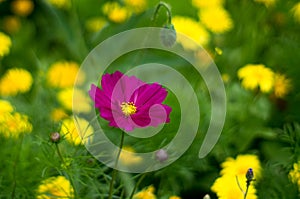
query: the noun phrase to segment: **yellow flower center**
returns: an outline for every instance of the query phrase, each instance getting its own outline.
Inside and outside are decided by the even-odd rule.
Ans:
[[[121,108],[123,113],[126,117],[136,113],[137,109],[137,108],[133,102],[129,102],[127,103],[123,102],[121,105]]]

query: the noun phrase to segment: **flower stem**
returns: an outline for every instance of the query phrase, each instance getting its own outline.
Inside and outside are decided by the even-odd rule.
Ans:
[[[160,8],[163,7],[166,9],[167,13],[168,20],[168,24],[171,24],[172,15],[171,14],[171,9],[169,5],[164,2],[161,1],[157,6],[154,13],[152,20],[155,20],[157,15]]]
[[[245,183],[247,183],[246,188],[246,190],[244,194],[244,199],[246,199],[248,191],[250,185],[250,181],[246,180],[248,181]]]
[[[133,189],[129,198],[130,199],[132,199],[134,195],[134,194],[137,189],[139,185],[145,177],[146,175],[146,173],[144,173],[139,179],[135,185]]]
[[[56,148],[57,152],[58,155],[61,160],[63,165],[65,165],[64,159],[63,158],[60,152],[60,150],[58,146],[58,143],[55,143]]]
[[[112,178],[110,184],[109,191],[109,195],[108,199],[112,199],[113,191],[113,186],[117,173],[118,169],[117,171],[117,167],[119,159],[122,149],[124,141],[125,133],[126,132],[122,131],[121,139],[119,147],[119,149],[116,159],[112,175]]]

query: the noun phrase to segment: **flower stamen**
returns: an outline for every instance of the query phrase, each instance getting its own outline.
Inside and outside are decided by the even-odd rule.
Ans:
[[[121,107],[121,109],[124,115],[127,117],[131,115],[136,113],[137,109],[137,108],[133,102],[124,102],[120,105]]]

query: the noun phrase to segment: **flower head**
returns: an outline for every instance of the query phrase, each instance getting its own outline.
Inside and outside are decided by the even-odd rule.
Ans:
[[[292,182],[298,185],[300,191],[300,160],[298,163],[294,163],[293,165],[293,169],[289,172],[289,177]]]
[[[74,198],[74,190],[69,180],[67,179],[63,176],[59,176],[55,177],[51,177],[43,181],[42,181],[37,190],[37,199],[47,199],[58,198],[67,199]]]
[[[200,10],[199,15],[200,20],[206,28],[213,32],[214,33],[223,33],[228,31],[232,29],[233,27],[233,22],[228,12],[224,8],[220,6],[221,7],[211,7]]]
[[[148,187],[137,193],[133,196],[133,199],[156,199],[156,197],[154,193],[155,189],[152,185]]]
[[[121,152],[120,155],[119,159],[121,164],[125,166],[129,165],[136,164],[140,163],[142,161],[142,157],[139,156],[135,154],[135,150],[132,147],[128,146],[124,146],[126,147],[123,147]]]
[[[109,121],[109,125],[123,129],[126,131],[131,131],[136,128],[151,126],[157,126],[163,123],[167,123],[170,121],[169,116],[171,109],[169,106],[162,104],[167,95],[167,91],[160,85],[158,83],[148,84],[140,80],[134,76],[129,77],[116,70],[116,73],[103,75],[101,83],[102,89],[100,89],[93,84],[89,92],[90,96],[95,103],[95,107],[99,109],[101,117]]]
[[[14,69],[9,69],[2,77],[0,80],[0,95],[7,96],[14,96],[18,94],[19,93],[24,93],[30,90],[31,87],[33,82],[33,79],[30,73],[26,70],[19,68],[12,68]]]
[[[198,22],[193,19],[188,17],[179,16],[175,16],[172,18],[172,22],[175,28],[176,32],[181,33],[193,39],[196,44],[205,46],[206,45],[207,45],[210,39],[210,35],[209,34],[203,26]],[[194,50],[198,48],[198,46],[191,42],[188,42],[185,37],[183,37],[179,34],[177,38],[177,41],[181,43],[185,49],[189,49]]]
[[[284,76],[286,75],[276,73],[274,76],[274,95],[279,98],[282,98],[287,95],[291,88],[291,81]]]
[[[0,113],[1,115],[7,113],[11,113],[14,109],[14,108],[9,101],[3,100],[0,99]]]
[[[217,178],[212,187],[211,188],[217,195],[221,199],[232,199],[230,198],[239,199],[243,199],[244,196],[240,189],[241,187],[245,192],[246,188],[246,181],[252,181],[255,174],[255,179],[259,179],[261,175],[261,169],[260,162],[257,156],[248,154],[244,155],[240,155],[235,159],[231,158],[227,158],[225,162],[222,163],[221,167],[223,168],[221,171],[221,177]],[[250,183],[247,198],[255,199],[257,198],[256,194],[256,190],[253,184],[254,183]]]
[[[91,17],[93,18],[89,18],[86,22],[85,25],[87,30],[91,32],[97,32],[101,30],[107,23],[107,22],[104,18],[98,17]]]
[[[147,1],[145,0],[124,0],[126,6],[130,8],[130,10],[131,10],[135,13],[139,13],[143,12],[146,8],[147,4]]]
[[[1,32],[0,33],[0,44],[1,42],[0,49],[0,58],[9,53],[10,49],[12,43],[10,37],[5,34]]]
[[[211,1],[203,0],[192,0],[192,4],[196,7],[201,9],[202,8],[215,7],[222,6],[224,4],[224,0],[209,0]]]
[[[299,2],[295,4],[291,10],[292,13],[296,22],[300,23],[300,2]]]
[[[59,61],[51,65],[47,73],[47,81],[50,86],[57,88],[65,88],[73,86],[76,79],[76,83],[80,84],[84,81],[85,77],[85,76],[81,71],[79,74],[79,66],[77,63],[70,61],[71,62],[63,61]]]
[[[258,88],[263,92],[267,93],[267,92],[271,91],[274,85],[274,72],[270,69],[266,67],[262,64],[256,64],[258,65],[253,64],[249,64],[238,70],[238,77],[243,80],[242,81],[242,86],[247,89],[254,90]]]
[[[91,126],[90,126],[89,122],[82,118],[76,117],[69,117],[71,118],[67,118],[62,121],[62,125],[60,130],[60,134],[64,135],[64,136],[68,142],[75,144],[73,145],[78,145],[87,143],[92,139],[92,135],[94,131],[93,127]]]
[[[115,2],[107,2],[103,7],[103,13],[107,16],[110,21],[117,23],[121,23],[125,21],[130,17],[131,13],[129,9],[125,7],[122,7],[119,3]]]
[[[33,4],[32,0],[14,0],[11,5],[12,12],[17,15],[24,17],[25,17],[32,13],[32,12],[34,8],[34,2]]]

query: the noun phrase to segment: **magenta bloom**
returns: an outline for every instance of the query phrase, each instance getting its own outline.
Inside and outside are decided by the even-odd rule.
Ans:
[[[133,76],[127,76],[118,71],[114,72],[116,73],[103,75],[101,82],[102,90],[93,84],[92,84],[89,92],[90,96],[95,103],[95,107],[99,109],[101,117],[109,121],[109,125],[123,129],[126,131],[131,131],[135,128],[138,128],[150,126],[157,126],[163,123],[168,123],[170,120],[169,115],[172,109],[169,106],[162,104],[167,95],[167,90],[157,83],[149,84],[146,83]]]

